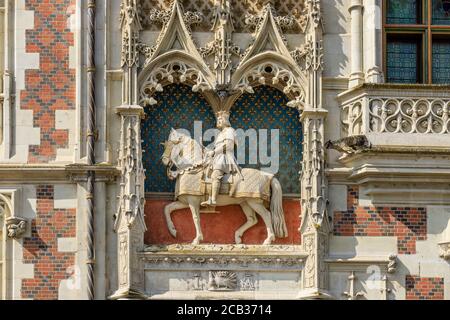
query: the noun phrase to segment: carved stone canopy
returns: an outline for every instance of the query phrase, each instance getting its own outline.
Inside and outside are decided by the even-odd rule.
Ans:
[[[305,99],[308,82],[305,67],[308,63],[310,50],[307,45],[290,52],[284,31],[294,25],[295,17],[288,15],[279,17],[271,2],[267,3],[252,14],[248,14],[245,20],[252,31],[252,41],[246,50],[241,54],[241,50],[233,41],[233,9],[228,0],[216,1],[211,7],[213,13],[221,17],[214,17],[214,39],[202,49],[197,45],[192,33],[191,24],[200,21],[200,14],[183,10],[182,0],[174,0],[170,8],[163,10],[151,10],[151,21],[162,25],[161,33],[153,46],[139,42],[135,49],[145,57],[138,79],[139,87],[139,103],[144,106],[157,104],[153,94],[164,90],[165,85],[176,82],[191,85],[194,92],[202,92],[216,110],[229,110],[239,95],[246,92],[253,93],[253,87],[260,85],[269,85],[281,89],[290,99],[300,102],[296,105],[302,105]],[[220,87],[227,87],[232,93],[228,99],[216,95]],[[129,55],[130,46],[124,45],[124,54]],[[208,56],[214,56],[214,64],[209,64]],[[125,37],[124,42],[129,43],[129,39]]]

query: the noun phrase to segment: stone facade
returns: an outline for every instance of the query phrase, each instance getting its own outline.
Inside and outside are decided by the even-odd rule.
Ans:
[[[0,299],[205,299],[228,298],[263,299],[330,299],[357,300],[450,299],[450,144],[449,85],[392,84],[384,81],[383,0],[328,0],[250,1],[214,0],[189,1],[137,0],[5,0],[0,2],[0,50],[2,81],[0,103]],[[192,128],[187,119],[213,124],[217,112],[228,112],[235,128],[281,129],[281,174],[276,176],[287,189],[281,203],[289,236],[262,246],[267,236],[267,222],[247,220],[240,206],[233,205],[200,211],[199,224],[205,236],[199,244],[191,243],[198,234],[187,206],[168,214],[164,208],[173,201],[175,184],[165,180],[166,168],[159,161],[164,149],[151,137],[166,137],[171,124]],[[241,225],[250,226],[237,245],[235,232]],[[189,103],[178,102],[184,97],[167,95],[188,90]],[[168,225],[168,216],[178,232],[174,238]]]

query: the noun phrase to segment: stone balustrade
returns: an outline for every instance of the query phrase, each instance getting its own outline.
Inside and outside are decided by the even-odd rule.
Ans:
[[[341,122],[342,138],[360,135],[366,135],[373,144],[386,145],[402,145],[406,146],[417,145],[437,146],[439,147],[450,146],[450,92],[447,87],[441,86],[401,85],[379,85],[367,84],[346,92],[339,96],[341,108]]]

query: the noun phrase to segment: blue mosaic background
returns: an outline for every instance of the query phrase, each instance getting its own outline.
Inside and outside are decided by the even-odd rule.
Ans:
[[[303,134],[298,111],[292,108],[287,107],[288,99],[281,91],[271,87],[260,86],[254,89],[255,94],[245,94],[238,99],[232,109],[230,120],[233,126],[244,130],[251,129],[280,129],[280,156],[279,164],[280,168],[277,177],[280,181],[284,194],[300,194],[299,172],[301,168],[302,154],[302,140]],[[259,169],[268,165],[247,165],[244,166]],[[270,131],[269,133],[268,153],[270,156]]]
[[[147,177],[145,185],[146,192],[174,192],[176,182],[168,180],[166,173],[166,167],[161,163],[161,158],[164,148],[160,144],[168,139],[171,128],[178,129],[182,128],[190,131],[193,137],[194,121],[203,121],[203,131],[215,127],[215,115],[208,103],[200,94],[192,92],[190,87],[183,85],[170,85],[165,87],[163,92],[155,94],[155,98],[159,104],[145,108],[146,114],[146,118],[142,124],[142,131],[143,149],[145,152],[143,155],[143,163]]]
[[[147,192],[174,192],[175,183],[167,179],[166,170],[160,159],[164,148],[159,144],[165,141],[168,137],[172,127],[176,129],[181,128],[187,129],[193,134],[194,121],[203,121],[203,132],[211,128],[215,128],[215,117],[212,109],[201,95],[193,92],[190,87],[182,85],[171,85],[164,88],[164,92],[154,95],[159,104],[146,108],[146,118],[142,123],[142,134],[144,155],[143,160],[144,167],[147,171],[147,176],[145,188]],[[283,93],[270,87],[259,87],[255,89],[255,94],[245,94],[236,102],[232,110],[230,120],[233,127],[237,129],[280,129],[280,170],[277,175],[282,185],[284,194],[300,194],[299,173],[301,168],[302,152],[302,129],[299,120],[299,112],[286,106],[288,101]],[[252,165],[247,164],[242,167],[262,168],[262,164]],[[268,153],[270,156],[270,131],[269,135],[269,147]]]

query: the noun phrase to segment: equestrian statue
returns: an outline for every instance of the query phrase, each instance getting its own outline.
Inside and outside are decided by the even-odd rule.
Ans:
[[[162,162],[166,166],[168,178],[176,181],[175,194],[176,201],[166,206],[164,212],[168,228],[172,236],[176,237],[177,233],[170,214],[177,210],[189,208],[192,213],[196,231],[196,236],[192,243],[196,245],[203,241],[203,236],[200,224],[200,213],[201,207],[212,208],[239,204],[248,220],[235,233],[235,244],[241,244],[243,233],[258,223],[257,214],[262,218],[266,226],[267,236],[263,244],[268,246],[277,238],[284,238],[288,235],[282,203],[283,198],[281,185],[274,175],[263,171],[247,168],[241,169],[237,163],[234,153],[237,142],[236,132],[231,126],[228,112],[222,111],[216,114],[217,122],[217,128],[220,132],[211,146],[206,147],[188,135],[176,130],[172,129],[168,139],[164,144],[164,152],[162,156]]]

